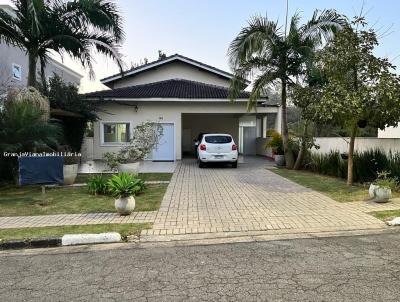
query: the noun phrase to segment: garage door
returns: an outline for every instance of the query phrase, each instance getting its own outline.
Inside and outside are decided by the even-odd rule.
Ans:
[[[153,151],[153,155],[152,157],[153,161],[173,161],[175,160],[174,151],[174,124],[170,123],[162,123],[163,131],[163,135],[160,139],[160,141]]]

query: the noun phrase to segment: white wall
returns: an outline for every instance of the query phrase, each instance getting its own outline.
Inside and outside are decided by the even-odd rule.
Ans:
[[[94,159],[100,159],[105,152],[115,152],[119,150],[120,146],[102,146],[100,138],[100,122],[131,122],[133,127],[136,125],[146,121],[158,121],[166,123],[175,123],[175,141],[176,159],[180,160],[182,157],[181,147],[182,137],[181,131],[182,127],[181,120],[182,113],[221,113],[235,114],[239,113],[246,114],[246,102],[241,102],[232,103],[220,100],[214,100],[214,102],[205,102],[195,101],[182,103],[178,101],[174,102],[135,102],[138,106],[138,111],[136,112],[133,106],[128,106],[120,105],[113,103],[109,103],[101,107],[98,114],[100,120],[94,123]],[[277,107],[269,107],[265,108],[258,108],[258,113],[272,113],[278,111]]]
[[[378,128],[378,138],[400,138],[400,129],[399,125],[396,127],[388,127],[383,130],[379,130]]]
[[[220,86],[229,87],[230,83],[228,79],[220,77],[217,75],[199,69],[193,66],[180,62],[174,62],[164,65],[160,66],[154,69],[149,70],[130,77],[129,76],[114,83],[112,88],[118,88],[149,83],[154,82],[162,81],[172,79],[185,79]]]
[[[258,155],[270,157],[273,157],[272,150],[271,148],[265,148],[266,145],[270,138],[264,138],[260,137],[256,139],[256,154]]]
[[[389,151],[396,152],[400,152],[400,138],[396,139],[390,138],[365,138],[361,137],[356,139],[355,144],[355,151],[364,151],[372,149],[380,149],[388,153]],[[328,153],[332,150],[336,150],[340,152],[348,152],[348,144],[345,140],[349,141],[349,138],[345,138],[346,140],[342,138],[330,137],[322,137],[320,138],[316,138],[316,144],[320,146],[320,149],[314,149],[311,151],[318,153]]]

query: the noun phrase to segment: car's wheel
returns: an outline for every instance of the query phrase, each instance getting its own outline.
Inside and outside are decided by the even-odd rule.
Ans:
[[[238,164],[237,160],[236,162],[232,163],[232,168],[237,168]]]
[[[199,168],[204,168],[205,167],[205,163],[200,160],[199,159],[198,164]]]

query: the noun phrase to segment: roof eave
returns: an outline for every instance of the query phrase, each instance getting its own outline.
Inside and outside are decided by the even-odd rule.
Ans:
[[[229,80],[232,79],[233,75],[220,69],[206,66],[205,65],[190,59],[188,59],[176,54],[169,58],[144,65],[141,69],[140,67],[134,70],[125,72],[101,79],[101,83],[107,86],[112,83],[124,77],[131,76],[144,71],[169,63],[176,60],[195,66],[198,68],[205,70],[218,75]],[[246,79],[246,83],[248,86],[251,82]]]

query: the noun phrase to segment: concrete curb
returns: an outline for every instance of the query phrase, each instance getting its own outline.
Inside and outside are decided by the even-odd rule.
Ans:
[[[109,233],[91,234],[68,234],[63,236],[61,240],[62,246],[79,245],[89,244],[108,243],[114,243],[121,242],[122,238],[120,234],[116,232],[107,232]]]
[[[51,238],[28,239],[20,240],[14,240],[0,241],[0,250],[17,249],[38,248],[58,247],[61,246],[62,242],[61,243],[61,238],[53,237],[49,237]]]
[[[122,238],[120,234],[115,232],[109,232],[111,233],[91,234],[68,234],[61,237],[55,237],[32,239],[8,240],[0,241],[0,250],[26,249],[37,248],[45,248],[66,246],[79,245],[95,244],[108,243],[117,243],[122,241]]]

